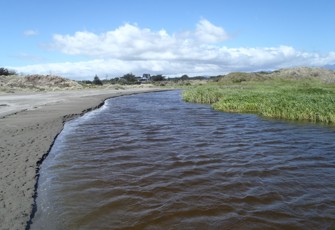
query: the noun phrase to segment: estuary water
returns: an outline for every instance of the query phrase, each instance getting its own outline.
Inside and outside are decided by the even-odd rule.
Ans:
[[[299,123],[265,119],[256,115],[227,113],[213,111],[209,106],[182,102],[180,90],[120,97],[107,100],[104,106],[77,119],[67,123],[41,167],[38,189],[37,210],[30,229],[216,229],[335,229],[335,128],[318,124]]]

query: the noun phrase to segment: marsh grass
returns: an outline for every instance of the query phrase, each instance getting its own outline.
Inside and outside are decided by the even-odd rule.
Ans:
[[[183,92],[183,99],[188,102],[202,103],[211,104],[214,109],[219,111],[243,113],[255,113],[266,117],[282,119],[305,121],[331,123],[335,123],[335,85],[323,83],[314,79],[270,79],[260,82],[255,82],[251,81],[247,82],[225,84],[219,83],[213,83],[201,86],[193,87]]]

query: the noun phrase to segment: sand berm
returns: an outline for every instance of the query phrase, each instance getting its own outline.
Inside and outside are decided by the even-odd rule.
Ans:
[[[34,92],[0,93],[0,230],[15,229],[29,229],[29,223],[33,209],[35,208],[34,199],[36,195],[35,191],[37,183],[39,165],[47,155],[57,135],[62,131],[64,123],[69,120],[80,116],[86,112],[97,108],[103,104],[106,99],[123,95],[157,91],[162,91],[162,89],[156,88],[130,88],[121,90],[113,89],[74,90],[50,92],[42,92],[38,93]]]

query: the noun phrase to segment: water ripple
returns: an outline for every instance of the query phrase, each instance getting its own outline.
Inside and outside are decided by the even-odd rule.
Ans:
[[[335,129],[325,126],[263,119],[254,115],[223,113],[217,112],[204,105],[189,104],[182,102],[178,91],[122,97],[109,100],[103,110],[87,118],[83,117],[69,123],[57,140],[49,156],[42,166],[37,202],[38,210],[33,221],[32,229],[76,229],[335,229],[335,185],[333,178],[335,174]]]

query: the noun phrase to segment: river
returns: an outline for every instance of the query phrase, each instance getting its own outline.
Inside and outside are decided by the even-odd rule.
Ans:
[[[41,167],[38,187],[37,210],[30,229],[191,229],[335,229],[335,128],[320,124],[300,123],[267,119],[254,115],[217,112],[208,106],[183,102],[179,90],[119,97],[107,100],[103,107],[67,123]]]

